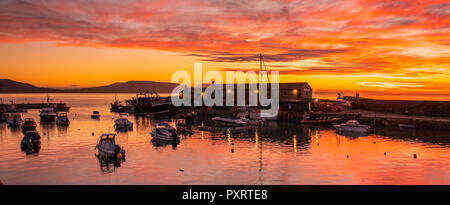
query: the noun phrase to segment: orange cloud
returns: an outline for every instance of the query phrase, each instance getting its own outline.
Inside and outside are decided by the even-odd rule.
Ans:
[[[450,3],[446,0],[406,1],[378,0],[349,0],[341,1],[329,0],[319,1],[273,0],[223,1],[219,0],[167,1],[145,1],[135,0],[113,1],[51,1],[24,0],[16,1],[6,0],[0,2],[0,43],[20,43],[44,41],[56,42],[58,46],[71,46],[105,48],[153,49],[178,53],[182,56],[186,56],[213,63],[213,67],[254,70],[258,58],[257,53],[264,53],[264,59],[270,69],[279,70],[281,74],[296,76],[323,75],[333,75],[337,78],[353,74],[365,77],[351,84],[362,88],[389,86],[393,88],[419,88],[412,86],[417,79],[426,79],[434,84],[444,84],[448,82],[450,63],[448,59],[450,51]],[[397,83],[398,79],[412,81]],[[426,84],[422,89],[432,85]],[[368,82],[384,82],[380,84]]]

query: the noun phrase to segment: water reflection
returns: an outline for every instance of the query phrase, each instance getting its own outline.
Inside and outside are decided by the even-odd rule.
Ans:
[[[95,156],[98,160],[101,172],[104,174],[113,173],[116,169],[116,168],[120,167],[121,163],[126,161],[124,160],[126,159],[117,159],[109,157],[104,157],[100,155],[95,154]]]
[[[27,156],[30,155],[35,155],[37,156],[41,148],[41,146],[21,146],[21,148],[20,148],[23,153],[24,151]]]
[[[448,145],[450,144],[450,133],[446,132],[431,130],[422,130],[410,129],[392,128],[388,128],[386,129],[380,129],[376,131],[376,134],[382,136],[390,137],[394,139],[409,140],[420,141],[424,142],[437,144]]]
[[[11,133],[18,134],[16,133],[21,133],[21,129],[20,126],[8,126],[9,130],[10,128]]]
[[[67,136],[68,128],[68,126],[62,125],[58,125],[57,127],[58,135],[61,136]]]
[[[170,141],[160,140],[153,138],[151,139],[151,143],[155,148],[162,147],[166,147],[170,145],[171,145],[173,150],[176,150],[177,147],[180,143],[180,138],[175,139],[177,140]]]
[[[178,142],[172,143],[151,140],[150,132],[158,122],[169,122],[172,126],[175,119],[154,119],[147,116],[130,116],[129,120],[134,122],[135,126],[133,131],[117,133],[117,142],[127,150],[127,164],[122,164],[114,159],[92,158],[96,152],[93,148],[102,133],[114,132],[114,116],[119,116],[109,112],[109,103],[114,100],[114,95],[60,94],[71,107],[71,125],[66,128],[44,123],[37,125],[42,138],[42,145],[37,158],[31,158],[19,149],[23,135],[19,129],[15,131],[0,123],[0,176],[10,184],[109,184],[113,183],[128,184],[449,184],[450,138],[449,132],[425,131],[407,129],[378,129],[376,133],[361,137],[346,136],[336,133],[331,127],[303,126],[298,123],[271,122],[266,126],[258,126],[252,125],[246,128],[212,129],[207,128],[213,125],[208,118],[195,118],[194,132],[185,135],[180,133]],[[92,120],[89,116],[93,110],[99,110],[102,114],[101,120]],[[32,110],[24,116],[39,119],[39,110]],[[72,169],[83,164],[82,169]],[[187,170],[183,173],[178,173],[179,169]],[[413,154],[417,154],[417,158],[413,158]],[[120,171],[114,171],[121,166]]]

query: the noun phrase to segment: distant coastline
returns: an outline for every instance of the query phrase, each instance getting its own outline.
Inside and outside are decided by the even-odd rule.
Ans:
[[[59,89],[39,87],[26,83],[19,82],[7,79],[0,79],[0,93],[8,94],[19,93],[82,93],[133,93],[150,92],[167,93],[171,93],[172,91],[178,84],[170,83],[166,82],[144,81],[137,81],[119,82],[108,85],[102,86],[84,88],[70,89]]]

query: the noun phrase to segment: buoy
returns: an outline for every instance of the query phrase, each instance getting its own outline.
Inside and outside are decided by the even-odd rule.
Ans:
[[[388,153],[384,152],[384,156],[385,155]]]
[[[375,141],[372,143],[376,144],[376,141]]]
[[[44,131],[43,135],[46,136],[46,133]]]
[[[319,143],[316,145],[319,146]]]
[[[349,155],[348,155],[345,157],[349,158]]]
[[[180,172],[184,172],[184,170],[183,169],[179,169]]]
[[[92,132],[92,136],[94,136],[94,132]]]
[[[415,154],[412,156],[415,158],[417,158],[417,155]]]
[[[234,148],[233,149],[232,147],[231,152],[234,153]]]

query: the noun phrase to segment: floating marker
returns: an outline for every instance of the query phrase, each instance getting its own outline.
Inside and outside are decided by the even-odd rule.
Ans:
[[[386,151],[385,153],[384,151],[384,155],[387,155]]]
[[[412,156],[415,158],[417,158],[417,155],[415,154]]]
[[[345,157],[349,158],[349,155],[348,155]]]

